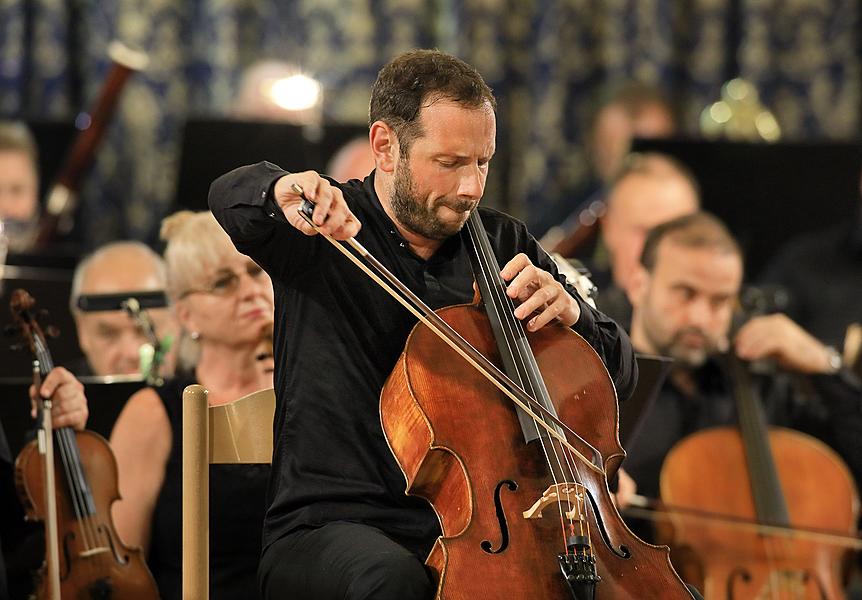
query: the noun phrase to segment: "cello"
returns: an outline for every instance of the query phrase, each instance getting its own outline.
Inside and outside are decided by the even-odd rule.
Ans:
[[[593,600],[691,599],[691,595],[670,565],[668,550],[647,544],[632,535],[615,510],[606,479],[624,457],[617,435],[617,404],[612,382],[600,358],[584,339],[566,326],[548,326],[528,335],[516,318],[478,212],[474,211],[466,223],[475,251],[474,270],[486,309],[467,304],[432,311],[353,238],[342,243],[324,237],[419,319],[381,393],[380,410],[384,435],[404,475],[408,493],[430,501],[440,520],[442,532],[426,562],[437,580],[436,598],[454,600],[497,597]],[[313,204],[305,198],[299,212],[311,227]]]
[[[15,481],[28,519],[55,522],[57,527],[46,527],[46,565],[40,570],[36,593],[38,599],[55,600],[68,597],[83,600],[108,600],[112,599],[149,600],[158,598],[157,588],[139,549],[126,547],[115,532],[110,513],[111,504],[118,498],[116,461],[107,441],[92,431],[75,432],[70,426],[54,430],[25,446],[15,460]],[[54,367],[43,331],[33,315],[34,299],[21,289],[12,292],[11,307],[17,327],[34,356],[34,383],[38,389],[41,381]],[[47,456],[53,457],[54,469],[48,468],[42,448],[57,448]],[[50,414],[50,401],[42,401],[48,405],[46,413]]]
[[[747,365],[730,350],[721,357],[732,386],[740,427],[716,427],[690,435],[678,443],[666,457],[659,477],[662,499],[675,508],[668,515],[674,531],[674,542],[695,554],[688,564],[702,574],[705,599],[808,600],[843,600],[841,580],[842,559],[852,544],[859,511],[859,497],[848,469],[835,452],[811,436],[785,428],[767,427],[761,405],[755,393]],[[686,519],[686,509],[724,519]],[[740,521],[757,525],[753,527],[732,527]],[[810,531],[833,535],[815,537]]]

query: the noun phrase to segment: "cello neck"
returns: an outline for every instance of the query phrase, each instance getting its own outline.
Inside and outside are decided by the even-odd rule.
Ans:
[[[468,217],[466,229],[472,246],[471,261],[474,274],[491,326],[504,372],[523,389],[553,414],[555,410],[537,364],[522,324],[513,314],[515,307],[506,292],[506,285],[500,275],[500,267],[477,209]],[[523,411],[518,409],[518,418],[527,443],[540,437],[540,431],[532,419]]]
[[[781,486],[770,445],[765,416],[748,369],[748,365],[740,359],[731,350],[724,355],[737,409],[740,431],[750,476],[750,483],[757,516],[759,522],[780,527],[786,527],[790,525],[789,513]]]

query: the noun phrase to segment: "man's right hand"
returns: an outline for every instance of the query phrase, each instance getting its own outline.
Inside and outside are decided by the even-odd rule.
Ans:
[[[303,198],[292,188],[293,184],[300,185],[306,198],[316,204],[313,215],[313,221],[321,232],[330,236],[337,240],[345,240],[356,235],[361,228],[361,224],[348,207],[340,189],[333,185],[313,170],[299,173],[292,173],[279,178],[274,187],[274,198],[290,224],[304,234],[311,236],[317,233],[297,211]]]

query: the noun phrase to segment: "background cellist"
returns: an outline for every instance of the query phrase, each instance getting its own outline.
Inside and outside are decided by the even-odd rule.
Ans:
[[[341,240],[358,234],[360,241],[433,308],[472,300],[472,276],[463,239],[456,235],[481,199],[495,144],[495,99],[475,69],[453,57],[434,51],[413,51],[399,56],[382,69],[372,90],[369,138],[377,169],[366,179],[340,184],[311,172],[288,174],[268,162],[241,168],[217,180],[210,190],[210,207],[239,250],[255,259],[272,276],[276,303],[274,342],[277,401],[274,456],[260,576],[263,597],[315,598],[428,599],[434,591],[422,563],[440,529],[435,515],[426,502],[403,495],[404,479],[382,437],[377,398],[415,320],[331,247],[295,214],[301,198],[290,187],[298,183],[317,205],[313,218],[323,231]],[[539,310],[527,323],[532,331],[556,320],[572,327],[593,345],[608,367],[621,398],[627,398],[637,378],[628,336],[614,323],[584,303],[573,290],[566,288],[549,258],[519,222],[495,211],[480,211],[501,263],[510,296],[523,302],[515,315],[522,319]]]
[[[734,401],[715,360],[715,354],[729,345],[744,360],[772,359],[780,368],[779,372],[757,379],[770,423],[802,430],[830,444],[848,462],[858,482],[862,472],[855,446],[862,437],[862,414],[860,410],[861,389],[852,374],[841,368],[840,356],[782,314],[758,316],[745,323],[731,340],[727,340],[743,276],[743,258],[738,244],[723,224],[710,214],[701,212],[673,220],[655,228],[647,235],[640,268],[628,293],[633,306],[632,343],[638,351],[671,356],[677,362],[628,450],[624,466],[637,483],[640,493],[650,497],[659,497],[659,474],[664,458],[673,445],[687,435],[704,428],[735,423]]]

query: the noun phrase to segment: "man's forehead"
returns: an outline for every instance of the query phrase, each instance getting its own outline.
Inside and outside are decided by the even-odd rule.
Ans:
[[[26,152],[15,150],[0,150],[0,163],[3,163],[5,168],[0,171],[6,179],[12,178],[19,179],[26,179],[30,180],[35,178],[35,168],[30,157]]]
[[[680,244],[668,238],[659,243],[656,253],[654,272],[663,275],[663,279],[679,282],[705,283],[712,287],[719,288],[729,293],[736,293],[741,285],[743,270],[742,260],[738,253],[722,248],[713,246],[693,247]]]
[[[126,312],[122,310],[114,310],[110,311],[95,311],[89,312],[77,311],[76,317],[90,325],[95,326],[101,326],[119,329],[128,327],[137,329],[134,319]],[[156,321],[161,321],[172,316],[168,307],[147,309],[148,315]]]
[[[109,256],[92,263],[87,270],[81,288],[81,294],[117,293],[125,291],[156,290],[163,288],[163,284],[160,280],[156,266],[153,261],[140,258],[129,260],[119,256]]]
[[[615,188],[610,200],[612,212],[645,219],[658,218],[657,214],[660,213],[663,220],[666,215],[680,216],[697,210],[697,197],[690,184],[681,176],[674,174],[657,175],[640,173],[632,173],[620,181]]]
[[[134,321],[125,311],[119,310],[113,311],[83,312],[79,313],[80,318],[89,325],[95,327],[101,327],[115,329],[136,328]]]
[[[419,121],[423,134],[415,142],[433,144],[435,153],[470,156],[475,153],[478,147],[482,154],[493,153],[495,149],[497,125],[496,118],[490,104],[486,102],[478,107],[465,106],[454,101],[444,98],[423,107],[419,114]]]
[[[445,141],[452,139],[453,134],[465,133],[469,130],[484,130],[493,137],[496,127],[496,116],[489,102],[485,102],[479,106],[468,106],[448,98],[439,98],[423,104],[420,110],[418,121],[426,136],[435,135]]]

